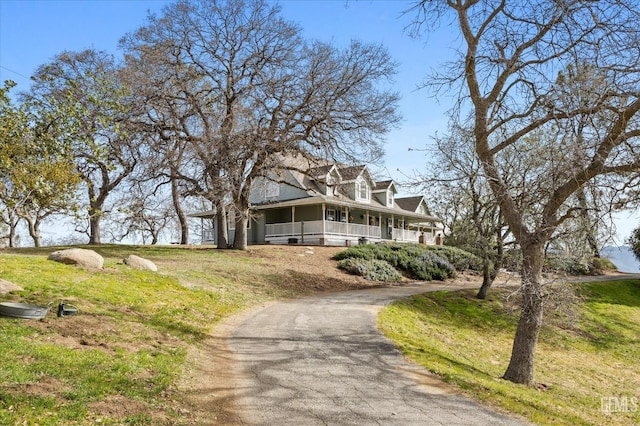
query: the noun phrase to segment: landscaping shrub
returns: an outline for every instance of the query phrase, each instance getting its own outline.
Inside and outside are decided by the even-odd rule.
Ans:
[[[446,280],[444,279],[455,277],[456,271],[453,265],[432,251],[425,251],[422,255],[413,259],[408,265],[407,272],[413,277],[422,280]]]
[[[361,244],[342,251],[335,254],[333,258],[338,261],[351,258],[355,258],[366,259],[370,260],[375,258],[373,249],[377,246],[370,244]]]
[[[605,273],[607,271],[614,271],[618,269],[612,261],[608,259],[600,257],[596,258],[595,257],[590,260],[589,264],[590,274],[597,275]]]
[[[482,270],[482,259],[478,256],[456,247],[446,246],[430,246],[429,250],[433,251],[441,257],[445,259],[454,266],[456,271],[462,271],[469,270],[478,271]]]
[[[340,260],[339,267],[359,275],[364,275],[362,271],[375,268],[378,274],[386,274],[381,265],[364,262],[375,260],[382,261],[385,265],[398,269],[411,278],[422,280],[443,280],[455,276],[456,269],[450,261],[424,246],[416,244],[366,244],[350,248],[335,255],[333,259]],[[466,262],[459,260],[464,258],[463,250],[451,250],[460,265],[470,264],[471,260]],[[361,260],[363,262],[343,262],[348,259]],[[467,253],[469,257],[473,256]]]
[[[586,263],[577,257],[556,255],[548,255],[545,259],[543,268],[545,272],[559,272],[574,275],[589,275],[590,272],[589,267]]]
[[[402,278],[401,274],[391,265],[387,262],[382,260],[374,259],[369,260],[361,258],[347,258],[339,261],[338,267],[350,273],[361,276],[368,280],[375,281],[397,282],[401,280]]]

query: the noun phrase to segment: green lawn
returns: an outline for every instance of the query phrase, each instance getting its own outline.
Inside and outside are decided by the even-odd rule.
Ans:
[[[194,424],[176,386],[184,369],[189,350],[199,345],[220,319],[263,301],[305,294],[304,284],[298,283],[285,271],[279,271],[255,253],[172,247],[102,246],[90,247],[105,257],[104,270],[92,272],[46,260],[47,255],[56,248],[6,250],[0,254],[0,278],[19,285],[25,290],[0,296],[0,300],[46,305],[64,300],[80,309],[79,315],[57,318],[54,310],[43,321],[0,318],[0,352],[3,358],[0,373],[0,425],[121,424]],[[121,263],[128,254],[136,254],[154,261],[159,267],[159,273],[133,270]]]
[[[633,425],[640,424],[640,281],[618,281],[576,285],[576,291],[581,301],[574,316],[561,309],[547,312],[547,322],[541,333],[536,355],[536,388],[530,388],[501,379],[509,360],[518,312],[507,308],[504,303],[508,290],[493,290],[489,298],[483,302],[474,298],[475,291],[445,292],[430,293],[414,297],[385,308],[379,317],[379,327],[410,358],[477,399],[523,416],[538,424],[564,424]]]

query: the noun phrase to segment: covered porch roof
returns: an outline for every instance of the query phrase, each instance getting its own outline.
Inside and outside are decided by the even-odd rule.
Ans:
[[[371,212],[389,214],[401,216],[414,220],[424,222],[430,221],[435,222],[442,222],[442,220],[434,216],[417,213],[397,207],[390,208],[383,205],[374,200],[367,204],[329,196],[315,196],[276,202],[253,205],[250,208],[254,210],[266,210],[276,208],[280,208],[300,206],[305,206],[324,203],[342,207],[347,207],[351,209],[366,210]],[[187,216],[197,218],[213,218],[217,213],[216,209],[213,209],[205,211],[192,213]]]
[[[264,210],[281,207],[290,207],[311,205],[324,203],[342,207],[347,207],[351,209],[366,210],[373,212],[396,215],[421,221],[425,221],[442,222],[442,220],[434,216],[426,215],[402,209],[398,207],[391,208],[383,205],[373,200],[368,204],[346,200],[334,197],[329,197],[320,196],[316,197],[311,197],[251,206],[255,210]]]

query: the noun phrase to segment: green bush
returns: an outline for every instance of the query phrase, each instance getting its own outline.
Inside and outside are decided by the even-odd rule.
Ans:
[[[382,260],[357,258],[356,257],[339,260],[338,267],[350,273],[361,276],[370,281],[375,281],[396,282],[401,280],[402,278],[401,274],[391,265],[387,262]]]
[[[462,271],[469,270],[478,271],[482,270],[483,265],[482,260],[480,257],[471,253],[456,247],[446,246],[430,246],[429,249],[433,251],[453,265],[457,271]]]
[[[350,248],[335,255],[334,259],[339,260],[341,268],[364,276],[363,272],[353,272],[362,269],[379,268],[367,262],[342,262],[348,259],[358,259],[364,261],[379,260],[412,278],[422,280],[443,280],[455,276],[456,268],[447,258],[424,246],[416,244],[365,244]],[[473,264],[472,260],[463,260],[466,254],[468,258],[472,259],[473,255],[470,254],[458,249],[454,249],[441,252],[448,253],[457,260],[459,265],[466,265]]]
[[[602,257],[595,258],[595,257],[590,260],[589,265],[589,270],[592,275],[599,275],[604,273],[607,271],[613,271],[618,270],[614,263],[610,260],[606,258],[600,258]]]
[[[557,272],[566,273],[572,275],[589,275],[590,271],[589,266],[583,261],[577,257],[556,255],[548,255],[545,259],[543,268],[545,272]]]
[[[375,258],[374,251],[371,249],[376,247],[376,245],[368,244],[361,244],[342,251],[335,254],[333,258],[338,261],[351,258],[355,258],[366,259],[370,260]]]
[[[453,265],[432,251],[425,251],[421,256],[413,258],[406,270],[412,277],[422,280],[446,280],[444,279],[455,277],[456,271]]]

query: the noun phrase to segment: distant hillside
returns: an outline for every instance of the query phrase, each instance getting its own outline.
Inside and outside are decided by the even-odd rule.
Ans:
[[[616,247],[608,246],[601,251],[601,256],[609,259],[614,263],[620,272],[635,273],[640,273],[640,262],[635,257],[629,246],[624,246]]]

